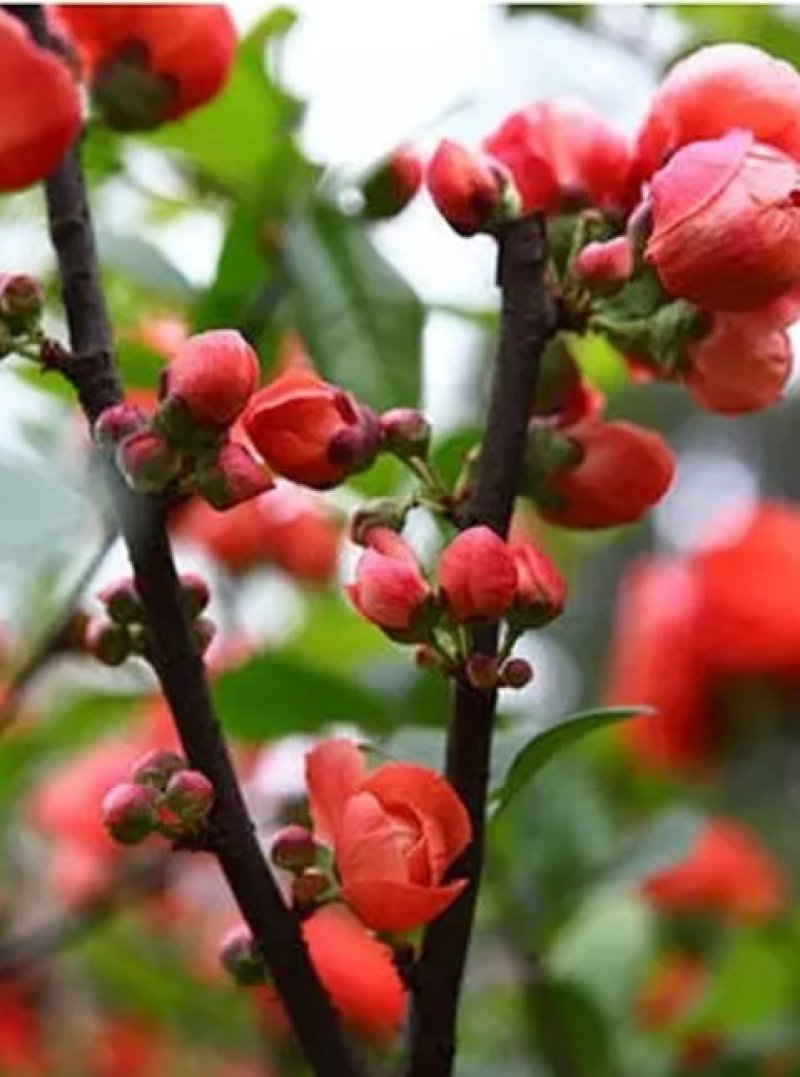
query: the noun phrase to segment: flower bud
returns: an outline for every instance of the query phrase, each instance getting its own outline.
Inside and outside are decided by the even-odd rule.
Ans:
[[[468,658],[466,665],[466,672],[469,682],[477,689],[487,691],[492,690],[498,686],[498,662],[496,657],[480,653],[475,653]]]
[[[173,813],[185,826],[194,827],[206,818],[214,803],[214,788],[210,780],[198,770],[182,769],[176,771],[169,778],[163,796],[163,806]]]
[[[132,578],[118,580],[104,588],[98,595],[99,600],[105,605],[108,616],[113,622],[122,625],[143,620],[144,610]]]
[[[267,979],[267,971],[264,959],[249,930],[242,925],[230,929],[221,940],[219,950],[219,961],[237,984],[244,986],[262,983]]]
[[[104,797],[101,806],[101,815],[103,826],[116,841],[128,845],[137,844],[146,838],[154,829],[158,821],[153,790],[128,782],[114,785]]]
[[[592,242],[581,250],[575,262],[575,274],[590,286],[599,286],[619,284],[629,279],[633,271],[633,250],[629,239],[625,236],[619,236],[605,242]]]
[[[200,616],[191,622],[190,627],[190,632],[197,654],[202,657],[207,652],[213,641],[217,631],[215,622],[210,617]]]
[[[113,667],[121,665],[131,655],[131,645],[129,635],[126,627],[106,620],[95,619],[90,621],[85,628],[85,648],[102,663]]]
[[[314,908],[330,888],[331,880],[321,868],[309,867],[292,879],[291,891],[293,904],[299,909],[306,910]]]
[[[541,551],[529,543],[514,543],[509,546],[517,571],[517,588],[510,617],[515,625],[522,628],[540,627],[552,620],[562,612],[566,597],[566,583],[553,562]]]
[[[293,872],[300,872],[314,865],[316,857],[317,847],[312,834],[307,828],[296,824],[292,824],[281,829],[274,837],[271,850],[271,858],[275,865],[282,869]]]
[[[44,302],[44,291],[39,281],[28,274],[15,273],[1,276],[0,285],[0,317],[4,320],[14,333],[20,333],[30,329],[36,325],[42,313]]]
[[[142,430],[148,422],[148,416],[140,407],[127,403],[122,403],[108,408],[103,411],[94,424],[94,437],[99,445],[107,447],[116,446],[129,436]]]
[[[117,462],[130,486],[139,493],[148,494],[161,493],[178,474],[180,467],[180,457],[164,438],[156,432],[146,429],[129,435],[117,446]]]
[[[428,645],[423,644],[416,647],[413,652],[414,662],[419,668],[432,670],[441,668],[442,663],[442,659],[435,649]]]
[[[229,441],[224,443],[213,463],[198,469],[193,478],[194,490],[216,510],[224,511],[273,489],[274,482],[263,465],[254,458],[243,444]]]
[[[464,236],[470,236],[482,231],[488,231],[501,220],[514,215],[516,193],[500,164],[481,154],[477,154],[450,140],[443,140],[427,166],[426,181],[428,189],[439,211],[455,231]]]
[[[394,217],[413,199],[422,182],[423,166],[420,157],[410,146],[400,146],[367,176],[362,186],[362,193],[364,201],[363,215],[369,220],[382,220]]]
[[[143,755],[134,765],[131,772],[131,779],[134,784],[150,787],[160,792],[164,790],[172,775],[187,768],[187,761],[174,752],[163,749],[152,749]]]
[[[241,414],[258,384],[260,369],[256,353],[238,332],[231,330],[213,330],[189,338],[181,344],[166,370],[164,396],[166,400],[176,399],[181,402],[194,422],[215,427],[227,427]]]
[[[355,582],[345,589],[354,606],[364,617],[383,629],[404,631],[412,629],[415,621],[430,597],[431,590],[420,570],[413,552],[399,535],[385,528],[373,528],[367,537],[368,548],[357,564]]]
[[[408,502],[392,498],[376,498],[365,503],[353,514],[350,524],[350,538],[353,543],[363,546],[369,545],[369,533],[376,529],[386,529],[397,532],[402,531],[409,508]]]
[[[321,380],[313,371],[294,368],[282,374],[255,394],[244,415],[244,427],[257,451],[274,471],[295,482],[322,490],[342,482],[347,476],[370,466],[381,446],[381,431],[376,415],[346,392]]]
[[[520,658],[511,658],[504,664],[500,672],[501,685],[517,690],[524,688],[533,678],[533,669],[529,662]]]
[[[402,459],[414,457],[425,459],[427,457],[431,436],[431,425],[421,412],[410,408],[397,408],[383,413],[380,418],[384,450]]]
[[[442,597],[456,621],[465,622],[476,620],[496,620],[503,616],[511,604],[517,587],[517,572],[513,558],[505,542],[488,527],[479,526],[467,529],[453,539],[442,554],[439,566],[439,580]]]
[[[187,617],[191,620],[199,616],[207,607],[210,601],[210,591],[208,585],[204,579],[195,573],[183,573],[180,577],[181,598]]]

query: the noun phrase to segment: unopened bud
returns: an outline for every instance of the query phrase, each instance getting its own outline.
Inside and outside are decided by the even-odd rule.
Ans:
[[[306,909],[313,908],[319,900],[330,888],[331,882],[329,877],[321,868],[310,867],[294,877],[291,890],[293,902],[299,909]]]
[[[384,440],[383,449],[402,459],[407,459],[411,457],[426,458],[430,444],[431,432],[431,425],[421,412],[410,408],[397,408],[386,412],[379,418]]]
[[[625,236],[619,236],[605,242],[592,242],[581,250],[575,262],[575,271],[577,276],[590,285],[613,285],[620,284],[629,279],[633,271],[633,250],[630,240]]]
[[[470,656],[466,665],[467,678],[474,687],[480,690],[491,690],[498,686],[498,662],[494,656],[477,653]]]
[[[204,616],[200,616],[190,623],[190,631],[196,652],[201,656],[205,655],[213,640],[216,634],[216,623],[211,619]]]
[[[129,578],[116,581],[99,593],[98,598],[105,605],[109,618],[118,624],[125,624],[142,621],[144,610],[133,580]]]
[[[271,853],[272,860],[277,867],[294,872],[301,872],[314,865],[316,857],[317,847],[312,834],[307,828],[297,824],[293,824],[283,828],[276,834],[272,844]]]
[[[352,542],[364,546],[368,544],[369,533],[376,528],[384,528],[397,532],[402,531],[409,508],[409,502],[392,498],[376,498],[365,503],[353,514],[350,525],[350,538]]]
[[[195,826],[206,818],[214,803],[214,787],[208,778],[199,771],[185,769],[174,772],[169,779],[164,794],[163,805],[171,812],[186,826]]]
[[[129,635],[126,627],[110,621],[96,619],[87,623],[84,641],[86,649],[101,662],[112,667],[121,665],[131,655],[131,644]]]
[[[417,192],[422,182],[423,168],[419,155],[408,146],[400,146],[367,176],[362,185],[362,193],[364,201],[363,215],[370,220],[382,220],[394,217],[408,204]]]
[[[464,236],[469,236],[481,231],[489,231],[494,225],[519,213],[520,201],[512,182],[499,163],[449,140],[443,140],[428,165],[426,177],[427,186],[439,211],[455,231]]]
[[[500,679],[502,684],[507,687],[514,689],[522,689],[530,682],[533,677],[533,669],[530,663],[524,659],[520,658],[511,658],[504,664],[500,673]]]
[[[172,775],[188,768],[186,760],[174,752],[163,749],[152,749],[140,758],[134,766],[131,773],[131,779],[136,785],[148,786],[158,791],[163,791]]]
[[[266,967],[264,959],[249,931],[243,926],[238,926],[229,930],[220,942],[219,953],[220,962],[236,983],[243,986],[263,983],[266,978]]]
[[[383,435],[378,418],[371,410],[360,405],[357,410],[357,421],[338,430],[329,441],[327,448],[327,456],[331,463],[351,474],[355,474],[370,467],[382,446]],[[340,404],[343,414],[348,415],[354,408],[346,393],[342,393]]]
[[[423,644],[415,648],[413,655],[415,663],[420,669],[438,669],[441,665],[441,659],[438,653],[432,647]]]
[[[104,797],[101,807],[101,815],[103,826],[116,841],[128,845],[137,844],[146,838],[154,829],[158,821],[156,808],[154,791],[139,785],[126,782],[113,786]]]
[[[108,408],[103,411],[94,424],[94,436],[99,445],[108,447],[115,446],[131,435],[143,429],[148,421],[148,416],[140,407],[127,403],[122,403]]]
[[[162,492],[177,475],[180,467],[180,458],[178,454],[160,434],[150,430],[142,430],[125,438],[117,448],[117,462],[130,486],[139,493],[153,494]]]
[[[197,574],[187,573],[180,576],[181,599],[188,618],[195,619],[207,607],[210,601],[210,590],[205,580]]]
[[[38,321],[41,315],[44,303],[44,291],[40,282],[27,274],[15,273],[4,276],[0,284],[0,316],[14,333],[20,333],[33,327]]]
[[[194,490],[215,509],[223,511],[262,494],[273,488],[274,482],[263,465],[254,458],[244,445],[234,442],[225,442],[213,462],[196,471],[193,481]]]

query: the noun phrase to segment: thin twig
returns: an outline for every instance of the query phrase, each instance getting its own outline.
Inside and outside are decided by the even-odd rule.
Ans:
[[[288,908],[261,851],[211,699],[202,659],[197,655],[189,629],[167,533],[165,509],[157,500],[132,493],[109,458],[104,460],[104,474],[113,509],[131,558],[137,590],[145,610],[152,647],[152,662],[173,715],[183,748],[192,766],[205,773],[215,787],[215,803],[211,820],[216,839],[214,851],[243,917],[260,946],[298,1038],[318,1077],[360,1077],[364,1070],[351,1051],[331,1003],[314,970],[297,921]],[[105,303],[79,152],[76,144],[45,184],[49,229],[56,253],[74,360],[66,373],[76,389],[87,419],[93,424],[104,409],[122,400],[120,380],[113,356],[112,332]],[[37,43],[52,47],[42,9],[39,5],[7,8],[28,27]]]
[[[513,510],[525,446],[526,430],[537,381],[541,355],[557,324],[557,311],[544,283],[546,244],[542,222],[536,217],[511,222],[498,233],[498,282],[502,295],[500,338],[485,432],[476,471],[475,485],[461,520],[463,527],[484,524],[505,538]],[[446,754],[446,775],[466,805],[473,827],[473,840],[450,874],[470,881],[463,894],[426,932],[418,972],[408,1077],[447,1077],[452,1073],[456,1047],[456,1024],[460,992],[473,924],[483,862],[485,816],[496,693],[482,692],[459,680],[454,687]],[[487,654],[497,653],[498,627],[490,626],[474,633],[474,650]]]

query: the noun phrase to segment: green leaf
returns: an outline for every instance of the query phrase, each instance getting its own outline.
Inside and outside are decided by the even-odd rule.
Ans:
[[[144,345],[129,339],[120,339],[117,343],[117,360],[125,389],[138,388],[157,389],[161,375],[165,368],[166,358]]]
[[[764,931],[740,932],[730,937],[730,944],[716,966],[713,981],[703,1003],[693,1015],[699,1027],[713,1027],[723,1033],[754,1031],[778,1021],[783,1014],[789,1015],[792,1011],[797,978],[791,962],[786,959],[787,944],[792,945],[785,937]]]
[[[605,728],[618,722],[649,711],[648,707],[614,707],[575,713],[542,731],[536,733],[515,758],[500,789],[495,791],[495,815],[499,815],[518,794],[524,789],[539,770],[557,754],[594,731]]]
[[[608,869],[607,880],[617,885],[631,886],[645,878],[668,868],[684,859],[707,822],[700,813],[687,807],[678,807],[664,812],[648,825],[644,827],[618,856]]]
[[[546,977],[530,991],[530,1009],[536,1037],[543,1057],[561,1061],[561,1072],[594,1077],[609,1077],[619,1071],[612,1065],[611,1050],[611,1031],[602,1012],[586,991],[565,980],[558,981]]]
[[[416,406],[420,398],[423,308],[412,288],[377,252],[363,223],[319,202],[291,219],[285,237],[284,255],[297,324],[323,376],[346,388],[378,410],[401,405]]]

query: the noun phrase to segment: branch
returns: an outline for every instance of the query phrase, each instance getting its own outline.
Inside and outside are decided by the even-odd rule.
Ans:
[[[546,244],[543,223],[537,218],[526,218],[506,224],[498,235],[498,282],[502,295],[500,338],[484,437],[482,442],[474,489],[462,518],[462,526],[487,525],[504,538],[508,533],[525,449],[526,432],[543,350],[557,323],[555,306],[545,287]],[[446,775],[466,805],[472,824],[473,840],[450,874],[469,879],[463,894],[426,932],[417,977],[416,1001],[408,1077],[448,1077],[452,1072],[456,1048],[456,1024],[459,1000],[483,865],[485,818],[493,726],[497,694],[479,691],[464,682],[455,683],[446,752]],[[473,649],[485,654],[497,653],[497,625],[476,631]]]
[[[195,650],[184,611],[166,527],[166,510],[157,500],[132,493],[109,458],[104,459],[104,475],[114,512],[131,558],[136,586],[145,610],[152,642],[152,662],[173,716],[184,751],[192,767],[205,773],[214,785],[216,799],[211,821],[216,836],[214,851],[245,921],[261,948],[299,1040],[317,1077],[361,1077],[363,1070],[349,1049],[329,998],[316,975],[294,915],[288,909],[258,843],[211,700],[203,664]],[[73,358],[66,372],[75,387],[87,418],[92,424],[104,409],[121,401],[122,391],[113,356],[112,334],[104,296],[77,144],[45,184],[49,229],[57,257]],[[40,6],[9,6],[9,10],[28,27],[37,43],[54,49]]]

